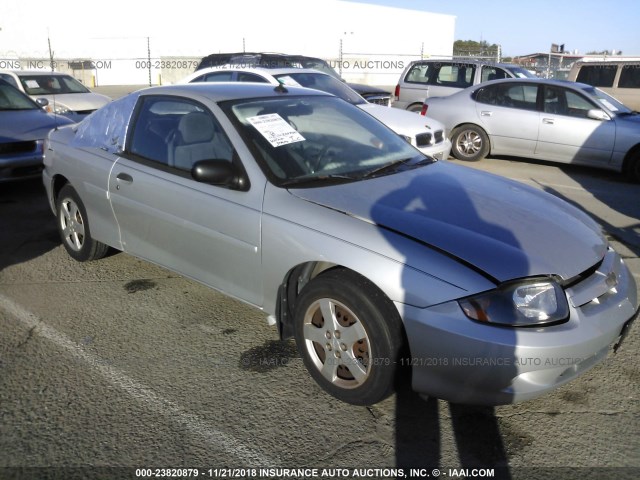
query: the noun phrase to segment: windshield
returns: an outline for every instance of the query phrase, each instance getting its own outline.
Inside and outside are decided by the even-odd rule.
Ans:
[[[0,110],[4,111],[9,110],[30,110],[39,109],[39,107],[29,98],[13,87],[7,84],[0,84]]]
[[[531,72],[530,71],[523,68],[517,67],[508,67],[508,70],[513,74],[515,78],[537,78],[536,75]]]
[[[62,94],[85,93],[90,93],[90,91],[73,77],[66,75],[20,75],[20,80],[26,93],[30,95],[49,95]]]
[[[313,183],[320,184],[327,181],[351,181],[360,179],[386,166],[414,159],[419,162],[431,161],[399,136],[368,114],[338,98],[323,96],[273,98],[224,102],[220,105],[231,119],[254,152],[263,169],[272,182],[278,186]],[[393,173],[391,169],[384,173]]]
[[[613,113],[618,114],[626,114],[631,113],[631,109],[630,109],[624,105],[619,101],[613,97],[595,87],[588,87],[583,89],[587,93],[601,106],[602,106],[607,110]]]
[[[312,73],[289,73],[274,76],[281,82],[286,85],[297,86],[301,86],[326,92],[334,95],[350,103],[355,105],[367,103],[360,95],[341,81],[334,78],[328,75]]]

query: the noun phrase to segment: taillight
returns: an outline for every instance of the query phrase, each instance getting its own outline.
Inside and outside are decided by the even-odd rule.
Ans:
[[[419,115],[426,116],[427,111],[428,109],[428,105],[424,103],[423,102],[422,108]]]
[[[394,93],[395,100],[399,100],[400,89],[400,85],[398,83],[395,88]]]

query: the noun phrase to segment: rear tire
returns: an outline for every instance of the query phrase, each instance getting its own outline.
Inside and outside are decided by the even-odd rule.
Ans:
[[[469,161],[478,161],[484,158],[488,155],[490,148],[488,136],[483,129],[475,125],[469,124],[462,125],[454,129],[452,133],[452,148],[451,152],[456,159]]]
[[[79,196],[75,190],[71,185],[67,184],[61,190],[57,198],[56,206],[57,210],[57,226],[63,244],[68,254],[77,261],[87,261],[99,259],[105,256],[109,250],[108,246],[95,240],[91,237],[89,224],[85,207]]]
[[[400,364],[400,357],[404,343],[404,331],[398,312],[386,296],[370,281],[354,272],[344,269],[334,269],[321,274],[306,286],[297,300],[294,318],[294,330],[297,347],[311,376],[326,391],[341,401],[357,405],[368,405],[376,403],[393,393]]]

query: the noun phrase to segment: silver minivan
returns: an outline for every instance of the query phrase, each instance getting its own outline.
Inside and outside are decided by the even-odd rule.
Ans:
[[[393,107],[419,112],[425,98],[447,96],[473,85],[486,81],[507,78],[536,78],[533,73],[517,65],[458,59],[440,60],[431,59],[413,61],[404,70],[396,87],[392,101]]]
[[[569,80],[591,85],[613,96],[626,106],[635,111],[640,111],[640,58],[630,59],[600,60],[584,60],[576,62],[569,73]]]

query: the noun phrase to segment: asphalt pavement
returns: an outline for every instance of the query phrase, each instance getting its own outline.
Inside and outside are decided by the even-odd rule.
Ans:
[[[0,184],[0,478],[137,478],[136,469],[182,469],[183,477],[193,477],[193,467],[205,478],[251,477],[252,471],[223,469],[261,469],[281,479],[293,469],[312,468],[298,473],[308,478],[384,478],[486,477],[515,479],[556,478],[640,479],[640,373],[638,325],[632,329],[620,351],[573,382],[536,400],[494,408],[460,406],[433,399],[426,401],[406,389],[375,406],[359,407],[344,404],[325,394],[309,377],[291,341],[281,342],[263,313],[157,266],[118,252],[98,262],[78,263],[69,258],[61,244],[40,181]],[[514,178],[558,196],[582,208],[601,223],[640,283],[640,185],[630,185],[614,173],[506,159],[488,159],[469,166]]]

